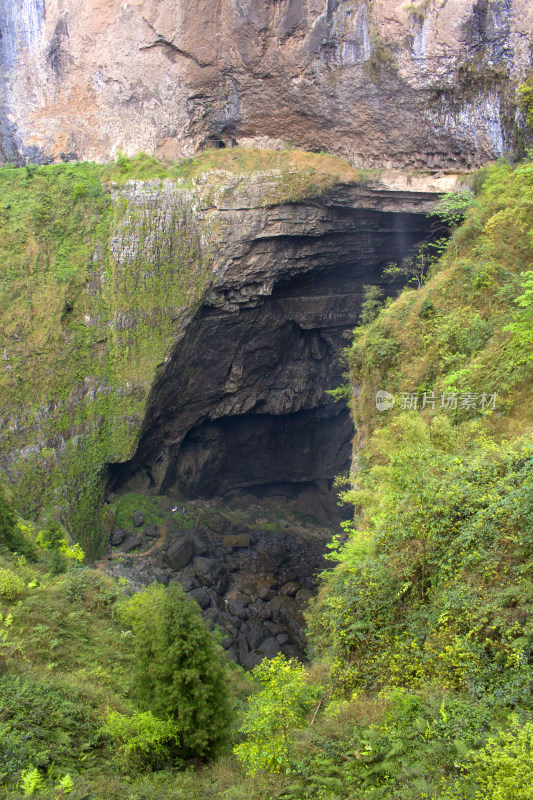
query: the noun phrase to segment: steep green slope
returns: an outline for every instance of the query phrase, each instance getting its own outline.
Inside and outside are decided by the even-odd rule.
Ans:
[[[517,741],[517,731],[531,713],[533,680],[533,411],[533,329],[529,286],[533,264],[533,164],[529,161],[513,169],[503,162],[485,171],[482,189],[423,288],[405,290],[370,323],[357,329],[348,356],[353,410],[357,428],[352,486],[343,496],[356,507],[354,522],[347,525],[348,540],[336,549],[337,566],[327,576],[308,620],[315,659],[325,659],[331,666],[334,683],[352,691],[408,698],[394,730],[377,726],[389,743],[369,743],[375,770],[361,771],[360,793],[338,795],[365,798],[364,787],[375,786],[376,797],[413,798],[439,795],[439,780],[459,781],[456,797],[497,797],[479,775],[477,785],[465,773],[465,751],[484,743],[492,727],[513,711],[519,722],[509,741]],[[395,396],[395,406],[379,411],[375,400],[378,389]],[[524,765],[517,755],[508,770],[517,777]],[[407,741],[393,745],[403,724]],[[418,748],[407,744],[408,737],[419,737]],[[489,757],[485,771],[497,768]]]

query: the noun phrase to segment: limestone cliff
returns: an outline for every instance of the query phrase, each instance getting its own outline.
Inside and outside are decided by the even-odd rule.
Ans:
[[[527,0],[317,0],[135,0],[0,0],[0,157],[11,162],[88,159],[106,161],[120,150],[130,154],[143,151],[169,157],[187,156],[208,141],[274,147],[289,141],[305,150],[326,150],[348,158],[354,165],[466,170],[512,150],[516,143],[516,86],[530,65],[533,8]]]
[[[227,159],[210,160],[208,170],[191,177],[183,164],[166,169],[148,160],[147,170],[160,174],[148,180],[127,179],[131,164],[110,168],[65,165],[2,170],[2,258],[7,265],[1,286],[3,312],[0,411],[0,467],[11,478],[21,509],[30,514],[56,507],[86,543],[94,542],[97,510],[110,464],[114,483],[140,479],[159,491],[171,488],[186,496],[205,496],[268,489],[281,483],[296,493],[311,487],[326,494],[333,478],[349,457],[351,430],[346,409],[335,405],[325,392],[339,383],[341,369],[336,356],[358,316],[362,284],[378,281],[381,268],[429,232],[427,213],[439,192],[452,187],[454,179],[393,175],[362,176],[337,158],[294,153],[285,157],[284,167],[245,173],[229,161],[244,158],[232,150]]]

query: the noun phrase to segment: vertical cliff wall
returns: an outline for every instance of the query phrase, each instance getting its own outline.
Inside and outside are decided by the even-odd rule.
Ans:
[[[335,406],[326,393],[340,378],[336,354],[357,318],[362,284],[379,279],[380,269],[428,232],[427,214],[439,191],[452,187],[453,179],[395,175],[364,177],[337,158],[294,153],[279,157],[279,168],[242,172],[248,155],[233,151],[226,161],[209,156],[207,170],[192,174],[193,164],[164,168],[148,159],[143,180],[127,180],[130,164],[105,168],[85,164],[1,170],[0,214],[3,236],[0,246],[6,267],[0,283],[2,306],[0,393],[0,468],[11,480],[21,510],[30,515],[59,509],[66,523],[89,544],[98,534],[96,512],[103,496],[107,465],[113,465],[115,482],[140,479],[159,490],[171,487],[190,495],[270,490],[283,482],[296,493],[311,484],[322,491],[349,456],[350,429],[346,414]],[[245,448],[257,455],[243,471],[239,453]],[[272,457],[275,439],[284,441],[286,459]],[[308,454],[290,461],[289,452],[308,449]],[[265,166],[274,154],[254,156]],[[337,430],[327,445],[327,430]]]
[[[515,87],[531,64],[532,7],[528,0],[426,0],[411,3],[395,0],[225,0],[216,3],[193,0],[83,0],[0,0],[0,156],[5,160],[109,159],[120,150],[133,154],[141,150],[169,157],[187,156],[208,141],[275,146],[287,141],[308,150],[326,150],[349,158],[355,165],[443,169],[469,169],[512,150],[516,143]]]

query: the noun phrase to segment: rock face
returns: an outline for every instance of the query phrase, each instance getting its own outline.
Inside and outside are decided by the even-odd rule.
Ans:
[[[330,179],[330,187],[318,194],[320,173],[307,173],[303,185],[294,171],[237,174],[212,170],[184,186],[177,180],[131,181],[113,188],[88,265],[79,271],[75,292],[57,307],[58,326],[50,329],[45,350],[25,345],[42,336],[43,321],[34,315],[19,322],[16,304],[12,314],[18,325],[5,340],[0,405],[0,467],[14,485],[18,507],[26,514],[37,514],[61,501],[66,523],[92,554],[99,549],[93,539],[109,466],[111,487],[140,484],[143,490],[193,497],[240,494],[295,497],[319,516],[331,508],[331,482],[349,460],[351,426],[343,403],[335,404],[326,392],[339,384],[342,370],[337,354],[359,315],[362,285],[380,281],[381,269],[392,260],[399,261],[430,229],[425,213],[432,209],[438,192],[453,189],[454,179],[384,174],[367,181]],[[24,268],[28,292],[34,291],[35,276]],[[19,397],[33,401],[29,410],[20,403]],[[80,380],[79,357],[87,365]],[[56,294],[65,290],[59,275]]]
[[[326,150],[348,157],[355,165],[427,168],[470,168],[512,149],[516,107],[514,88],[529,65],[533,9],[529,0],[433,0],[410,3],[397,0],[223,0],[215,4],[204,0],[85,0],[0,0],[0,153],[5,160],[110,159],[120,150],[133,154],[141,150],[171,157],[189,155],[205,144],[276,146],[288,141],[304,149]]]
[[[392,260],[401,260],[413,244],[431,233],[426,215],[406,211],[398,213],[358,207],[356,197],[347,190],[332,194],[315,205],[278,207],[266,216],[257,207],[228,209],[223,268],[151,391],[139,443],[131,461],[110,465],[112,489],[138,489],[192,498],[240,495],[273,496],[296,501],[303,510],[311,510],[319,517],[336,511],[336,493],[331,491],[334,478],[349,466],[353,428],[345,403],[336,403],[326,392],[341,384],[343,367],[338,356],[358,318],[364,284],[381,282],[380,269]]]

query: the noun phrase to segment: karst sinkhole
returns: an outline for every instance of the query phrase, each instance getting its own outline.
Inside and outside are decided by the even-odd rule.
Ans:
[[[134,489],[189,499],[225,498],[286,503],[323,521],[341,513],[333,485],[334,478],[348,469],[354,428],[344,401],[336,402],[326,392],[342,383],[343,366],[339,357],[359,319],[363,284],[381,284],[388,294],[396,289],[381,276],[386,264],[402,261],[416,243],[431,237],[431,223],[424,214],[338,207],[332,211],[333,223],[326,235],[276,236],[260,241],[273,263],[282,264],[270,295],[242,294],[243,300],[230,308],[219,302],[216,296],[200,307],[151,392],[150,401],[136,453],[129,462],[109,466],[109,489],[115,491]]]

